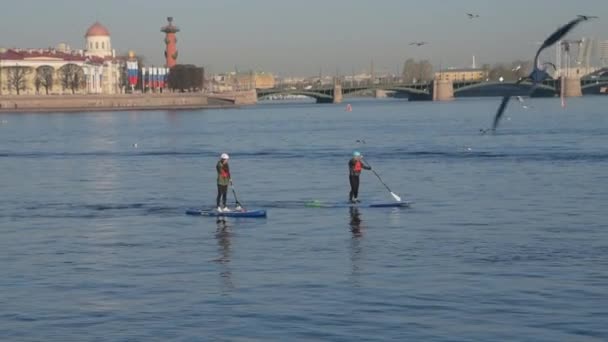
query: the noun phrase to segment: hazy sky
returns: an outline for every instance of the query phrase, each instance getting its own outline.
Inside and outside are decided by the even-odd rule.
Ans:
[[[233,70],[235,66],[242,70],[251,69],[273,71],[285,76],[318,74],[320,67],[327,74],[359,72],[368,69],[372,58],[377,70],[396,72],[407,58],[429,58],[434,65],[453,66],[467,66],[471,64],[472,54],[476,55],[478,64],[532,58],[538,41],[542,40],[557,27],[579,14],[598,15],[601,19],[581,24],[569,37],[574,39],[583,36],[608,39],[608,0],[514,0],[510,1],[478,0],[374,0],[217,0],[213,1],[195,0],[20,0],[3,7],[0,13],[0,47],[49,47],[65,41],[75,49],[84,46],[84,32],[97,19],[110,30],[114,47],[121,53],[132,49],[145,56],[148,62],[161,64],[163,59],[163,34],[158,30],[165,24],[167,16],[173,16],[181,31],[178,35],[179,62],[203,65],[213,72]],[[407,45],[414,40],[428,41],[431,45],[415,48]],[[465,12],[479,13],[481,17],[472,21],[467,18]]]

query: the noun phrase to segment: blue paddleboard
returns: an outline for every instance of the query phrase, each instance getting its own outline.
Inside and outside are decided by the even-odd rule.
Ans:
[[[187,215],[196,216],[219,217],[230,217],[253,218],[263,218],[267,216],[266,210],[260,210],[262,209],[254,210],[247,210],[223,212],[219,212],[216,210],[187,209],[186,212]]]

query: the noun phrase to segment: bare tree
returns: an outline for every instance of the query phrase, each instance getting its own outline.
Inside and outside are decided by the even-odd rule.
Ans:
[[[49,94],[49,90],[51,90],[53,86],[54,78],[54,67],[48,66],[41,66],[36,69],[36,76],[35,83],[37,92],[39,92],[41,87],[44,87],[47,95]]]
[[[533,63],[530,61],[526,61],[518,60],[511,63],[510,65],[499,63],[488,69],[488,78],[493,81],[498,80],[502,77],[503,81],[515,81],[522,78],[526,77],[531,71],[533,67]]]
[[[27,89],[27,76],[32,72],[30,67],[17,66],[13,66],[8,68],[8,85],[9,89],[16,91],[17,95],[20,95],[20,92]]]
[[[410,84],[408,83],[413,83],[416,78],[416,74],[417,64],[414,59],[409,58],[405,61],[402,73],[402,77],[404,82]]]
[[[60,72],[61,82],[63,89],[70,89],[72,92],[72,94],[75,94],[77,90],[83,88],[85,81],[85,77],[83,69],[77,65],[73,64],[67,64],[59,69]]]
[[[413,59],[408,59],[404,64],[402,76],[405,83],[409,83],[430,81],[433,77],[433,68],[431,63],[427,60],[421,60],[417,62]]]
[[[420,60],[418,64],[419,72],[418,77],[418,81],[426,82],[432,80],[433,78],[433,67],[429,60]]]

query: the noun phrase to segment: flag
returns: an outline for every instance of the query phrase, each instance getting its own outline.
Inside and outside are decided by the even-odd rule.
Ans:
[[[157,80],[157,76],[158,68],[154,67],[152,69],[152,88],[154,88],[154,89],[158,87]]]
[[[142,88],[146,88],[147,84],[146,83],[146,75],[145,77],[147,69],[144,67],[141,68],[142,76]]]
[[[136,85],[138,81],[138,62],[136,61],[127,61],[127,72],[129,84],[132,86]],[[143,67],[142,69],[142,74],[143,72]]]

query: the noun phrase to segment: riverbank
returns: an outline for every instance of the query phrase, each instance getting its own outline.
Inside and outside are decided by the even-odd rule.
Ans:
[[[216,95],[210,95],[199,93],[166,93],[164,94],[132,94],[110,95],[80,95],[18,96],[13,95],[5,96],[0,96],[0,113],[45,112],[68,112],[101,111],[158,110],[168,109],[172,110],[225,108],[248,104],[234,99]]]

